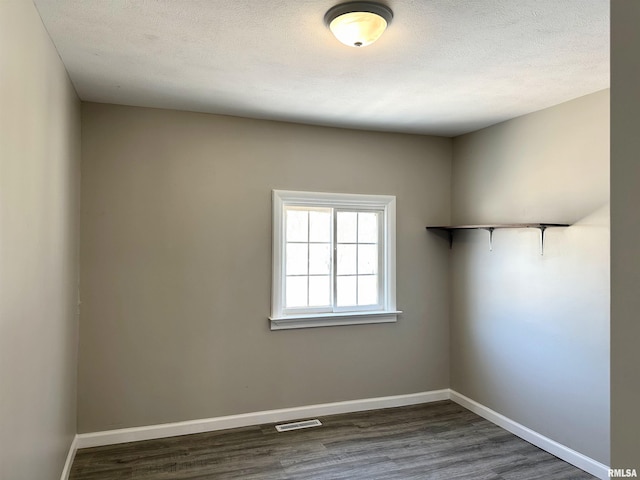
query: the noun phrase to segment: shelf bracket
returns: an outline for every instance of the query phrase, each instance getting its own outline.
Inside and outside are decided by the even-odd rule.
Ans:
[[[545,255],[544,254],[545,238],[545,232],[547,228],[545,225],[538,227],[540,229],[541,237],[541,256]]]
[[[489,232],[489,251],[493,251],[493,235],[495,228],[493,227],[489,227],[485,229]]]

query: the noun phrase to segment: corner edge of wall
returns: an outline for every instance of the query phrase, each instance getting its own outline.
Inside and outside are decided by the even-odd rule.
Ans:
[[[65,463],[62,472],[61,476],[61,480],[69,480],[72,465],[75,458],[76,453],[78,449],[79,439],[78,441],[78,436],[79,435],[75,434],[69,448]]]

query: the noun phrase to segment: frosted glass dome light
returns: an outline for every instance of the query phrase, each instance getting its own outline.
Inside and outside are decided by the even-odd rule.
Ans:
[[[335,6],[328,11],[325,16],[325,21],[336,38],[343,44],[354,47],[361,47],[369,45],[375,42],[384,32],[393,17],[393,13],[389,8],[382,4],[366,2],[351,2]]]

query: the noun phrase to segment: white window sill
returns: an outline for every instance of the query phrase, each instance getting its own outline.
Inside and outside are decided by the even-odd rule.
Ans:
[[[320,327],[350,325],[382,323],[392,323],[397,322],[397,316],[403,312],[394,310],[392,311],[370,311],[300,315],[289,315],[285,317],[270,317],[271,330],[278,330]]]

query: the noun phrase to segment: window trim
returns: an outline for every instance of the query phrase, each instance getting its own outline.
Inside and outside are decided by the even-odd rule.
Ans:
[[[272,250],[272,298],[270,322],[271,330],[371,323],[388,323],[397,321],[397,315],[403,312],[396,310],[396,197],[387,195],[371,195],[316,192],[307,192],[283,190],[272,190],[272,223],[273,227]],[[382,308],[374,310],[358,309],[347,311],[308,313],[286,313],[283,303],[284,293],[284,265],[285,253],[284,210],[285,206],[318,207],[328,207],[336,209],[375,210],[382,210],[382,240],[383,244],[382,261],[384,269],[381,304]]]

